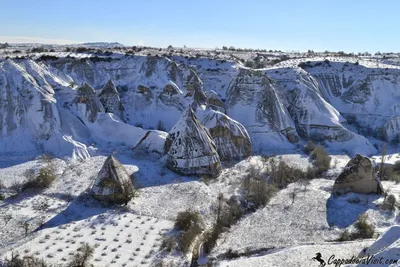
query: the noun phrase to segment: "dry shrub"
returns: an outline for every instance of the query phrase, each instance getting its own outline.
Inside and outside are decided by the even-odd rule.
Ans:
[[[331,158],[327,152],[322,146],[319,145],[315,147],[315,148],[311,154],[310,157],[316,169],[316,171],[317,175],[321,174],[328,170],[330,167]]]

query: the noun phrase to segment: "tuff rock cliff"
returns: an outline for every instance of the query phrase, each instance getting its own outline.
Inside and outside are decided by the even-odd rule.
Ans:
[[[295,128],[295,125],[287,110],[283,104],[271,80],[264,74],[260,71],[256,71],[245,69],[240,69],[237,76],[231,82],[227,91],[227,96],[226,107],[227,115],[243,124],[251,136],[253,142],[259,146],[270,146],[277,143],[272,140],[281,140],[281,143],[295,143],[299,141],[299,138]]]
[[[208,108],[206,109],[198,109],[196,113],[202,124],[207,128],[214,143],[215,143],[218,154],[221,160],[239,160],[247,157],[252,154],[252,146],[250,138],[245,127],[241,124],[221,112]]]
[[[159,130],[170,131],[187,108],[191,106],[196,109],[212,109],[228,115],[214,115],[221,124],[223,120],[238,129],[243,125],[250,137],[253,151],[267,153],[277,149],[295,149],[300,138],[311,139],[321,142],[335,150],[353,155],[360,153],[369,155],[377,152],[364,136],[370,136],[390,142],[398,142],[400,134],[399,82],[400,70],[390,66],[383,68],[343,62],[311,61],[303,65],[284,62],[270,69],[260,70],[247,69],[235,62],[222,62],[203,58],[195,59],[142,56],[122,56],[114,58],[83,58],[65,57],[49,60],[23,59],[0,59],[0,153],[14,153],[18,154],[51,152],[59,156],[67,155],[82,158],[90,156],[98,148],[107,144],[146,148],[161,154],[166,135],[159,131],[147,132],[162,125]],[[245,153],[236,151],[229,145],[232,156]],[[221,143],[232,143],[227,139]],[[222,158],[229,157],[221,154]]]

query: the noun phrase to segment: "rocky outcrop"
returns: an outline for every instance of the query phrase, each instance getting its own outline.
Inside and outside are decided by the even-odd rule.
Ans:
[[[192,109],[188,108],[183,113],[180,119],[172,128],[169,132],[165,145],[165,150],[167,154],[167,159],[166,166],[173,171],[185,175],[208,175],[214,177],[218,175],[221,171],[221,163],[214,143],[206,128],[202,125],[195,115]]]
[[[91,189],[92,196],[100,201],[112,204],[120,204],[128,202],[132,196],[133,192],[133,187],[132,182],[128,173],[124,167],[113,155],[108,156],[103,165],[97,176]]]
[[[384,125],[382,130],[385,141],[390,142],[399,143],[400,141],[400,116],[396,116],[391,118],[384,124]]]
[[[93,87],[86,83],[85,82],[82,86],[77,89],[77,94],[75,98],[75,102],[78,106],[78,109],[80,109],[79,106],[83,104],[84,108],[84,112],[86,116],[90,122],[94,122],[96,120],[98,112],[104,112],[104,108],[102,104],[97,96],[95,91]]]
[[[353,192],[363,194],[383,194],[383,189],[380,182],[376,176],[374,170],[373,165],[370,159],[359,154],[357,154],[349,161],[343,170],[337,178],[333,187],[333,193],[342,193]]]
[[[270,141],[284,138],[292,143],[298,142],[299,138],[295,129],[295,126],[288,112],[275,89],[271,80],[264,74],[260,71],[256,71],[245,69],[241,69],[237,77],[231,83],[227,92],[226,110],[228,116],[238,121],[244,125],[248,131],[253,141],[257,139],[264,145],[268,145],[269,140]]]
[[[200,117],[203,124],[208,130],[216,146],[218,154],[221,160],[229,160],[234,159],[236,160],[246,158],[252,154],[252,146],[251,141],[246,129],[243,125],[224,114],[218,111],[208,109],[204,111],[200,109],[197,114],[201,113]]]
[[[122,113],[123,111],[123,106],[122,106],[119,94],[112,80],[109,80],[105,86],[104,86],[99,95],[100,102],[101,102],[104,108],[106,113],[112,113],[123,119]]]
[[[215,91],[211,90],[206,92],[206,102],[207,106],[214,110],[219,111],[223,113],[226,113],[224,104],[221,99]]]

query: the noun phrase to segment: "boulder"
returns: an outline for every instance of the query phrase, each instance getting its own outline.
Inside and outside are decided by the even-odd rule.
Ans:
[[[122,116],[123,106],[122,106],[119,94],[112,80],[109,80],[105,86],[104,86],[99,95],[99,98],[104,108],[106,113],[112,113],[123,119]]]
[[[112,204],[118,204],[127,203],[133,194],[133,186],[132,182],[128,173],[124,167],[113,155],[108,156],[99,172],[91,189],[91,192],[94,198],[98,199],[100,201]]]
[[[214,177],[220,173],[222,168],[216,147],[208,131],[200,122],[195,115],[191,107],[190,107],[184,111],[177,123],[173,126],[168,135],[165,145],[165,151],[167,154],[167,161],[166,166],[171,170],[177,173],[185,175],[208,175]]]
[[[248,134],[246,129],[243,125],[224,114],[220,112],[211,109],[207,109],[206,111],[202,112],[201,121],[208,130],[216,146],[219,156],[221,160],[242,159],[247,157],[252,154],[252,145]]]
[[[86,83],[84,83],[81,87],[77,89],[77,94],[75,98],[75,102],[79,107],[79,104],[85,104],[86,109],[85,110],[85,114],[87,118],[88,118],[90,122],[94,122],[96,120],[98,112],[104,112],[104,108],[102,104],[97,96],[95,91],[93,87]]]
[[[373,165],[371,161],[368,157],[363,156],[357,153],[347,164],[343,170],[337,178],[333,187],[333,193],[344,193],[351,192],[363,194],[383,194],[383,189],[379,180],[376,176],[374,170]]]

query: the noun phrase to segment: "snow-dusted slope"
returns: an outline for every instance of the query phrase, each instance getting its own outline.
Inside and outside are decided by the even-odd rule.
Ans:
[[[289,142],[294,143],[299,140],[294,124],[271,82],[272,81],[260,71],[254,71],[245,69],[241,69],[230,85],[227,92],[227,101],[226,103],[227,115],[243,124],[247,129],[252,138],[253,142],[256,147],[267,147],[276,144],[273,140],[280,140],[282,144],[290,145]]]
[[[193,103],[197,106],[204,104],[227,115],[242,124],[249,133],[254,151],[268,153],[273,149],[293,149],[299,138],[312,139],[325,143],[336,151],[345,151],[352,155],[356,153],[373,154],[377,151],[362,135],[371,135],[389,141],[397,141],[400,132],[399,107],[400,92],[398,83],[400,69],[373,67],[369,64],[321,61],[305,63],[306,59],[280,64],[273,68],[258,71],[245,68],[240,64],[230,61],[225,62],[204,58],[192,58],[144,56],[122,56],[103,57],[72,53],[73,56],[56,59],[9,59],[0,61],[0,133],[3,140],[0,144],[0,153],[33,153],[45,150],[60,155],[74,155],[87,158],[92,152],[91,144],[109,142],[136,146],[148,131],[138,128],[168,131],[178,120],[183,110]],[[110,127],[116,127],[119,131],[109,131]],[[82,90],[89,86],[94,90]],[[114,115],[103,115],[106,111]],[[296,66],[303,61],[301,68]]]

